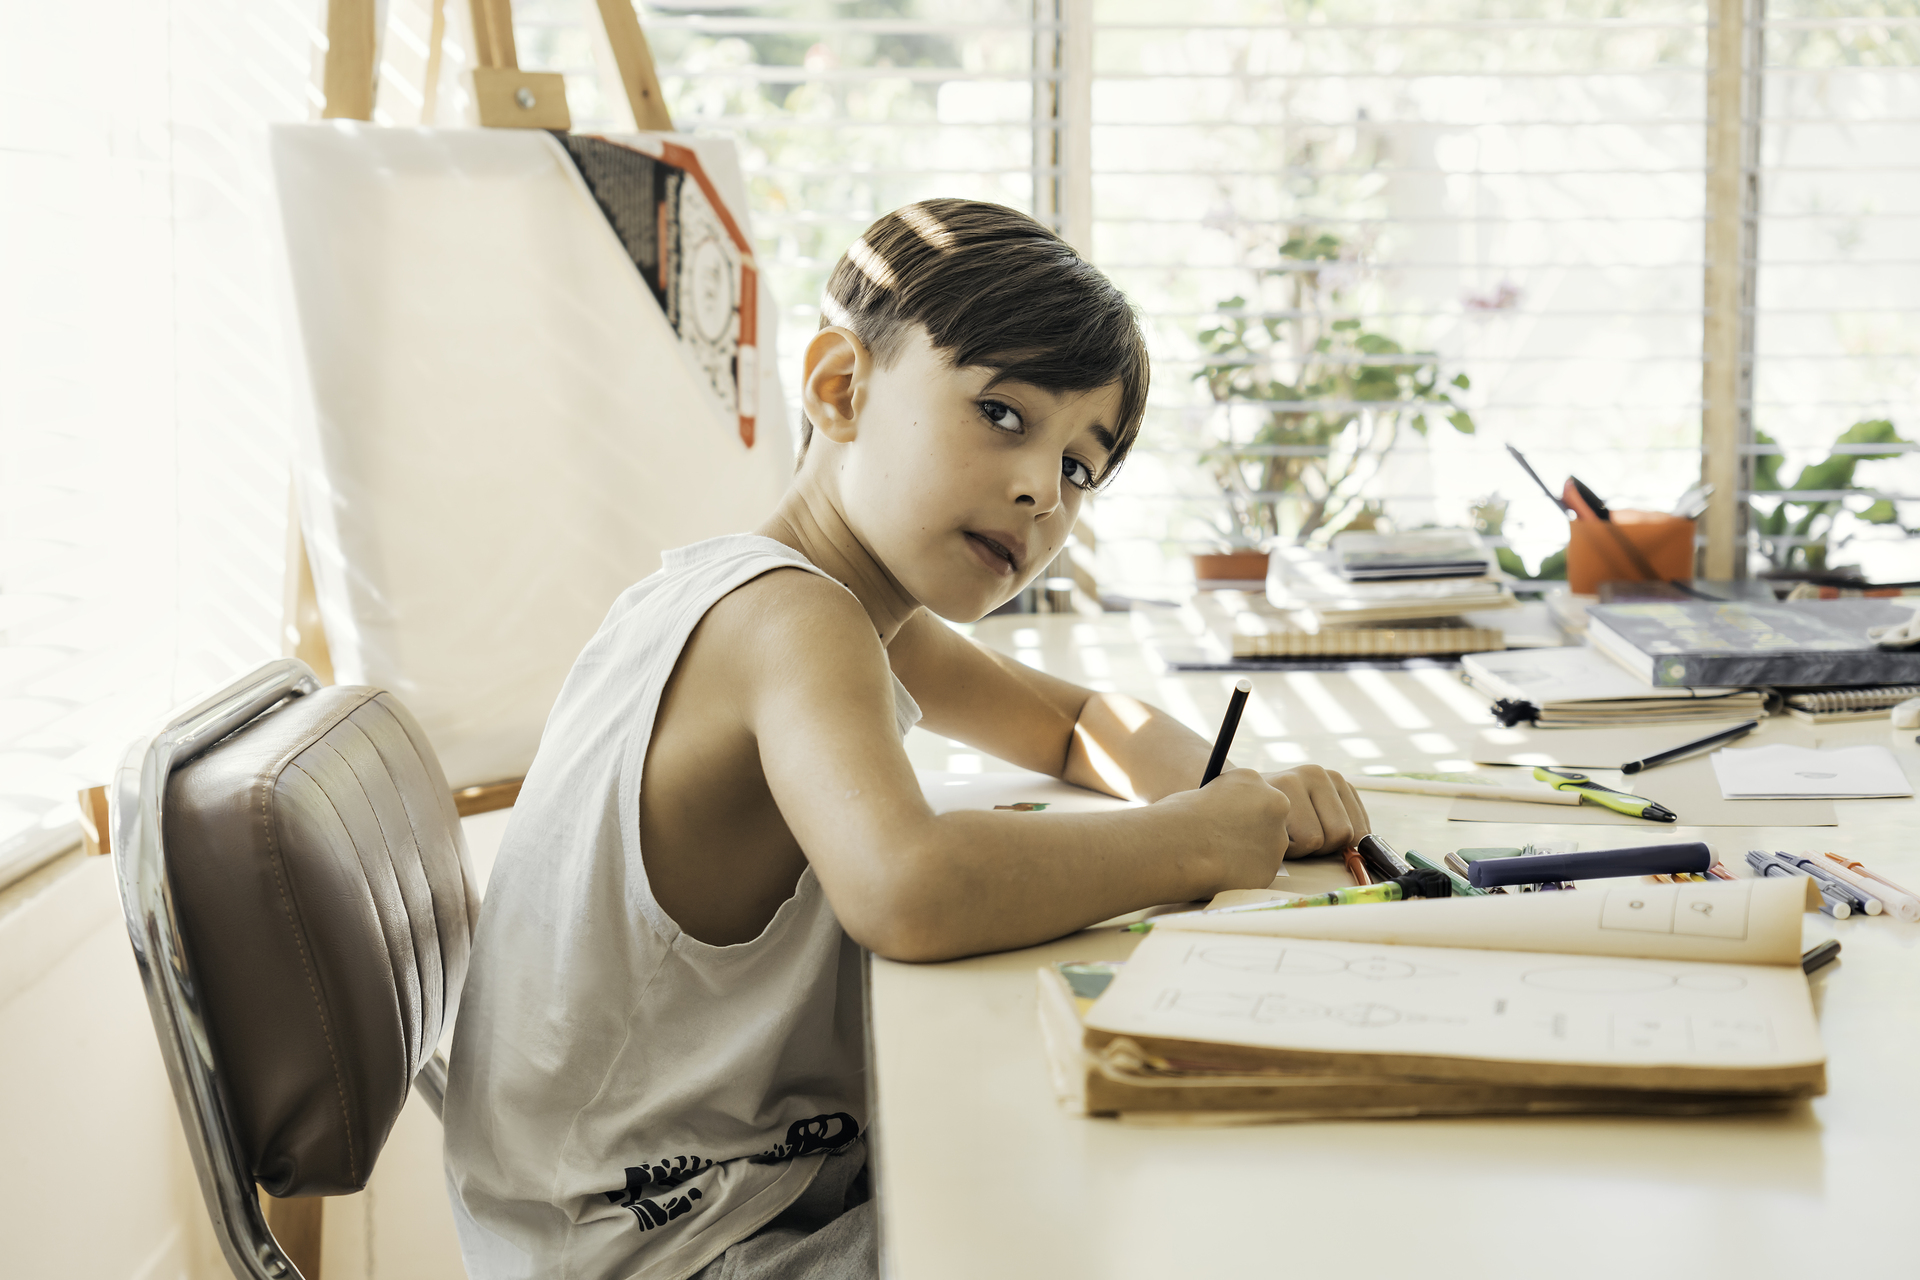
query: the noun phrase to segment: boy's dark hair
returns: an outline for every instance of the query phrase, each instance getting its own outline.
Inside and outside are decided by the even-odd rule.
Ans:
[[[1018,380],[1051,391],[1090,391],[1116,383],[1122,387],[1114,450],[1098,478],[1103,481],[1115,473],[1140,431],[1151,373],[1145,344],[1132,307],[1117,288],[1058,235],[1028,215],[1000,205],[957,199],[934,199],[906,206],[875,221],[838,261],[827,283],[822,322],[851,329],[882,367],[893,363],[914,324],[925,328],[934,346],[958,366],[996,369],[999,380]],[[810,441],[813,426],[802,414],[802,457]]]

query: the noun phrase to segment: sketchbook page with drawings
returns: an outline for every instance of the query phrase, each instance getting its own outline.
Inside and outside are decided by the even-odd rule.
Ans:
[[[1145,940],[1087,1016],[1088,1048],[1097,1052],[1124,1037],[1153,1059],[1249,1071],[1351,1073],[1427,1080],[1464,1080],[1543,1087],[1726,1091],[1797,1095],[1824,1091],[1824,1054],[1805,979],[1797,967],[1417,947],[1157,930]]]

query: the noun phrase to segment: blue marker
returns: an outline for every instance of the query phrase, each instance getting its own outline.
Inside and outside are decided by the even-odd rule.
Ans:
[[[1702,842],[1686,842],[1665,845],[1558,854],[1538,854],[1472,861],[1469,865],[1469,883],[1483,889],[1506,885],[1553,883],[1556,887],[1564,880],[1621,877],[1650,873],[1668,873],[1706,869],[1712,862],[1711,850]]]
[[[1776,858],[1771,853],[1755,850],[1747,852],[1747,861],[1759,876],[1798,876],[1814,880],[1816,887],[1820,890],[1822,899],[1821,911],[1837,919],[1847,919],[1854,913],[1851,902],[1830,890],[1826,884],[1797,867]]]

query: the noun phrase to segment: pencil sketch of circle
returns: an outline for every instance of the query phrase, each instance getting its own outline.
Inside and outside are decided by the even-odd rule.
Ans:
[[[1313,1020],[1326,1015],[1327,1007],[1312,1001],[1276,994],[1262,997],[1252,1015],[1255,1021],[1264,1022]]]
[[[1386,980],[1412,977],[1419,971],[1418,966],[1405,961],[1382,957],[1369,957],[1348,962],[1345,968],[1356,977],[1379,980]]]
[[[1319,953],[1288,948],[1277,953],[1265,947],[1217,946],[1207,948],[1198,954],[1202,961],[1216,967],[1244,972],[1285,973],[1291,976],[1307,976],[1336,972],[1345,967],[1344,961]]]
[[[1398,1022],[1402,1016],[1400,1011],[1390,1006],[1368,1002],[1348,1005],[1332,1011],[1332,1016],[1349,1025],[1363,1027],[1379,1027],[1391,1025]]]
[[[1592,994],[1633,994],[1669,989],[1676,980],[1669,974],[1638,968],[1595,966],[1583,966],[1531,971],[1523,975],[1523,981],[1529,985],[1562,992]]]
[[[1690,990],[1706,992],[1723,992],[1741,990],[1747,985],[1744,978],[1734,974],[1717,973],[1686,974],[1677,980],[1677,986]]]

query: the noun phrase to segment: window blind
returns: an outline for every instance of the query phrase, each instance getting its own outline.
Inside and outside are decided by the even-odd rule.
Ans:
[[[1920,229],[1920,4],[1907,0],[1877,5],[1875,14],[1823,0],[1772,0],[1756,17],[1757,98],[1748,104],[1760,138],[1752,174],[1756,187],[1751,395],[1753,439],[1743,445],[1752,459],[1746,479],[1756,516],[1750,534],[1756,564],[1805,569],[1856,566],[1876,582],[1920,580],[1920,561],[1908,530],[1920,530],[1920,331],[1920,254],[1914,248]]]
[[[104,782],[128,741],[170,709],[278,652],[288,484],[284,450],[289,390],[273,266],[279,240],[263,136],[266,121],[307,117],[306,83],[318,29],[313,4],[256,5],[237,0],[178,0],[166,6],[114,0],[98,6],[9,5],[0,62],[0,512],[0,884],[77,840],[75,791]]]
[[[1093,254],[1146,309],[1155,351],[1155,393],[1143,455],[1100,502],[1102,544],[1127,556],[1121,576],[1147,581],[1206,544],[1324,537],[1347,524],[1467,524],[1475,508],[1534,565],[1566,541],[1564,518],[1503,450],[1516,444],[1552,486],[1575,473],[1617,505],[1664,510],[1698,479],[1706,20],[1696,3],[1580,4],[1205,3],[1186,6],[1179,21],[1146,0],[1093,0]]]

